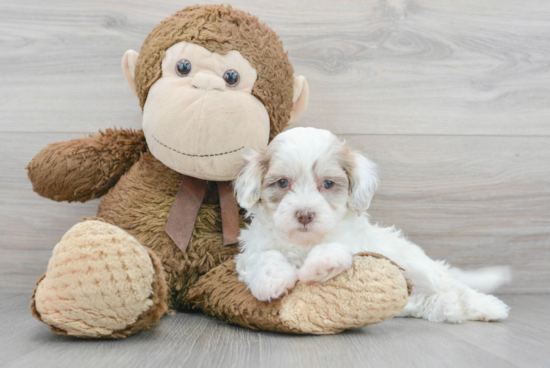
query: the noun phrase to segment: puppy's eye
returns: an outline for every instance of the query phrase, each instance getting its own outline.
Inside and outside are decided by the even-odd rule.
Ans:
[[[324,186],[322,187],[326,189],[330,189],[334,186],[334,182],[333,182],[329,180],[325,180],[322,185]]]
[[[186,59],[182,59],[177,62],[176,67],[176,71],[178,75],[182,77],[186,77],[191,72],[192,66],[190,61]]]
[[[233,69],[229,69],[231,70],[228,70],[224,73],[223,78],[228,86],[233,87],[237,85],[240,79],[239,73],[235,70]]]
[[[288,187],[289,185],[289,183],[287,179],[281,179],[277,181],[277,183],[279,187],[284,189]]]

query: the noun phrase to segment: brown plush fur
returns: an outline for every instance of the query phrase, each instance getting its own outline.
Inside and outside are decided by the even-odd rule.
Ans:
[[[216,307],[221,318],[252,328],[262,328],[278,331],[286,331],[287,327],[271,317],[277,308],[279,301],[256,310],[255,321],[247,322],[247,312],[237,308],[238,295],[228,292],[236,287],[242,292],[247,287],[237,282],[234,270],[216,268],[232,258],[238,251],[236,246],[222,246],[221,219],[216,183],[211,182],[198,215],[187,252],[183,253],[173,242],[164,230],[181,179],[181,175],[165,166],[148,152],[142,131],[110,129],[95,136],[50,145],[39,153],[26,168],[35,191],[41,195],[59,201],[84,201],[103,196],[97,213],[104,221],[120,227],[148,248],[156,270],[164,269],[168,292],[168,303],[171,308],[184,311],[200,307],[196,293],[190,296],[190,289],[207,274],[207,283],[217,282],[217,291],[222,297]],[[224,54],[231,50],[238,50],[257,71],[258,77],[252,92],[265,106],[270,117],[272,138],[285,128],[290,118],[293,92],[293,69],[277,35],[255,17],[227,6],[206,6],[188,7],[164,20],[148,36],[141,50],[135,74],[136,89],[143,109],[149,89],[161,76],[161,63],[167,48],[180,41],[193,42],[213,52]],[[153,284],[155,305],[139,317],[138,321],[112,337],[122,337],[152,326],[166,312],[165,299],[166,290],[160,279],[162,272],[158,272]],[[40,317],[33,303],[31,309],[36,317]],[[233,286],[225,290],[224,283],[231,281]],[[245,223],[241,215],[241,227]]]
[[[281,299],[274,300],[270,303],[257,300],[250,292],[246,284],[239,282],[234,261],[230,260],[213,269],[199,280],[191,289],[189,295],[189,300],[195,308],[200,309],[207,314],[217,317],[230,323],[253,329],[264,329],[273,331],[289,333],[293,331],[282,323],[279,314],[281,307]]]
[[[271,139],[283,130],[290,119],[290,113],[292,106],[294,70],[279,38],[276,33],[249,13],[234,9],[230,6],[211,5],[201,6],[197,5],[185,8],[158,24],[147,37],[141,49],[135,73],[135,81],[140,104],[143,109],[150,88],[162,75],[161,64],[166,50],[176,43],[184,41],[196,44],[209,50],[223,55],[232,50],[239,51],[256,70],[258,76],[251,93],[263,103],[270,117],[271,129]]]
[[[158,255],[164,268],[169,288],[170,307],[180,310],[187,310],[191,307],[186,298],[188,290],[203,274],[232,257],[238,250],[236,246],[222,247],[221,219],[216,183],[210,183],[205,200],[199,212],[191,241],[186,253],[181,252],[164,231],[171,206],[178,188],[181,176],[158,161],[148,152],[142,131],[110,129],[95,136],[53,144],[41,151],[27,167],[29,177],[36,192],[43,196],[59,201],[84,201],[103,196],[98,212],[100,218],[125,230]],[[238,50],[257,71],[258,75],[252,94],[264,104],[270,117],[272,138],[285,128],[290,118],[293,92],[293,69],[278,37],[273,31],[249,14],[226,6],[208,6],[189,7],[164,20],[152,31],[143,44],[136,68],[135,82],[141,106],[145,103],[149,89],[161,76],[161,63],[167,49],[177,42],[186,41],[200,45],[213,52],[224,54],[231,50]]]
[[[116,184],[120,177],[140,158],[140,153],[146,151],[146,143],[142,130],[136,131],[129,129],[107,129],[106,131],[86,138],[54,143],[40,151],[26,167],[35,192],[44,197],[58,201],[78,201],[83,202],[100,197]]]
[[[181,178],[179,174],[164,165],[147,152],[141,158],[108,194],[104,196],[98,210],[98,217],[125,230],[158,255],[165,269],[170,290],[172,308],[187,311],[190,307],[186,299],[188,288],[197,281],[200,276],[219,264],[231,258],[238,250],[236,246],[222,246],[221,217],[217,195],[217,186],[213,181],[209,184],[206,197],[197,217],[191,240],[186,253],[182,252],[173,242],[164,230],[173,201],[178,189]],[[241,217],[241,225],[245,224]]]

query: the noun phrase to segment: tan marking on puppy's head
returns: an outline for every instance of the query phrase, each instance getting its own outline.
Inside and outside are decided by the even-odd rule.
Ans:
[[[345,171],[349,181],[349,193],[348,208],[359,215],[365,212],[369,207],[374,194],[379,184],[377,165],[367,158],[358,152],[352,150],[346,145],[341,157],[342,168]]]
[[[249,156],[245,167],[237,179],[235,187],[239,203],[256,214],[264,217],[292,242],[298,244],[314,244],[320,242],[343,218],[350,209],[359,214],[367,208],[377,183],[377,178],[374,164],[359,153],[351,151],[345,142],[326,130],[310,128],[294,128],[278,135],[264,152]]]
[[[258,152],[253,150],[249,150],[243,155],[240,166],[239,173],[233,184],[237,200],[240,206],[248,210],[252,208],[261,198],[262,185],[264,181],[274,149],[274,145],[272,144],[266,148]]]

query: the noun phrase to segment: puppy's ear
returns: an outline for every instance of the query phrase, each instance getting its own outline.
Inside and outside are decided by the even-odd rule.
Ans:
[[[254,206],[259,200],[262,180],[265,173],[266,165],[263,155],[264,154],[251,150],[243,156],[244,162],[244,166],[238,175],[234,183],[234,188],[237,201],[240,206],[248,210]]]
[[[350,184],[349,188],[350,192],[350,199],[348,203],[348,208],[359,215],[366,211],[369,207],[375,191],[378,187],[379,179],[377,173],[377,165],[359,153],[355,152],[350,152],[348,157],[347,164],[345,167]]]

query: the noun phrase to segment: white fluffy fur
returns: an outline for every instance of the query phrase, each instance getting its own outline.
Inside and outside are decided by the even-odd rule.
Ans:
[[[407,240],[399,231],[370,224],[366,212],[378,183],[375,164],[357,152],[350,151],[346,145],[329,131],[311,128],[294,128],[278,135],[265,152],[248,154],[245,167],[235,182],[235,189],[239,203],[248,210],[253,219],[249,227],[240,233],[241,252],[236,258],[237,269],[241,281],[246,282],[256,299],[267,301],[280,297],[293,288],[296,282],[323,282],[350,268],[354,254],[367,251],[380,253],[391,259],[405,269],[405,276],[413,283],[413,292],[406,307],[400,315],[424,318],[433,321],[461,322],[465,320],[499,320],[507,317],[509,308],[496,297],[476,291],[468,284],[488,293],[509,280],[509,270],[505,268],[484,269],[473,273],[451,268],[444,262],[431,260],[421,248]],[[309,211],[315,213],[313,221],[306,225],[300,224],[295,214],[299,211]],[[278,178],[287,179],[290,187],[282,189],[274,180]],[[323,180],[331,180],[338,184],[329,190],[323,187]]]

